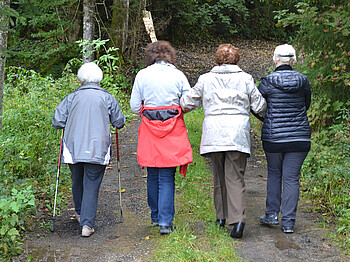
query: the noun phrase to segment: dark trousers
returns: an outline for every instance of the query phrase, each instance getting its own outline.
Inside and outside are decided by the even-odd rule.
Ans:
[[[94,228],[94,221],[96,216],[98,199],[99,190],[104,174],[106,166],[104,165],[93,164],[85,163],[77,163],[75,164],[69,164],[72,176],[72,187],[73,199],[75,207],[75,211],[80,215],[80,226],[86,225]]]
[[[164,226],[168,226],[172,225],[172,221],[174,217],[175,213],[174,197],[175,195],[175,177],[176,167],[162,168],[151,167],[147,167],[147,188],[148,204],[151,210],[151,218],[153,222],[159,222],[159,225]]]
[[[267,160],[268,168],[267,191],[266,206],[265,213],[267,214],[282,213],[282,218],[281,223],[282,227],[287,227],[294,226],[295,222],[299,195],[299,182],[300,172],[303,162],[309,152],[297,152],[273,153],[265,152]]]
[[[246,218],[245,209],[245,200],[244,195],[246,188],[244,178],[248,154],[235,151],[229,151],[227,152],[215,152],[210,154],[212,160],[214,177],[214,201],[217,219],[227,219],[229,224],[240,222],[245,222]]]

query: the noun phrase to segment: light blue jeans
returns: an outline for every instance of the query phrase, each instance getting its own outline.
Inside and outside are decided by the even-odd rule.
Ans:
[[[176,167],[164,168],[147,167],[148,176],[147,177],[147,188],[148,204],[151,210],[151,218],[153,222],[158,222],[160,226],[168,226],[172,225],[172,221],[175,215],[174,195],[175,193],[175,177]]]

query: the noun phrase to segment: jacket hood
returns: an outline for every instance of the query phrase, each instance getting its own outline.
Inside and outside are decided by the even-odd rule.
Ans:
[[[231,73],[244,72],[238,67],[240,66],[228,64],[224,64],[222,65],[213,67],[211,71],[213,73]]]
[[[303,86],[303,75],[302,75],[296,71],[292,70],[284,70],[282,71],[277,71],[267,76],[266,79],[270,84],[279,89],[285,92],[290,93],[295,93],[299,91]]]

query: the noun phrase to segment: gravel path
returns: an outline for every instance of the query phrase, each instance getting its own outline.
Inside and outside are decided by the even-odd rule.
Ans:
[[[25,260],[28,254],[36,261],[150,261],[150,256],[153,250],[157,248],[154,236],[160,233],[156,228],[152,227],[149,217],[149,211],[146,200],[146,181],[144,173],[139,168],[136,158],[137,134],[139,119],[134,119],[119,133],[121,170],[123,194],[123,210],[124,222],[120,224],[120,215],[117,164],[114,160],[107,169],[100,191],[98,214],[96,220],[95,233],[89,238],[81,238],[80,233],[80,227],[73,217],[75,213],[71,204],[56,220],[54,233],[50,233],[47,228],[38,227],[27,235],[24,247],[27,253],[20,256],[18,260]],[[244,261],[284,261],[288,262],[301,261],[350,261],[349,259],[341,256],[338,250],[330,243],[325,230],[320,228],[315,222],[318,218],[307,212],[305,203],[300,202],[299,207],[295,233],[290,235],[283,234],[278,226],[268,228],[259,224],[258,217],[264,213],[266,190],[266,167],[264,163],[264,156],[258,155],[261,150],[257,137],[253,137],[253,154],[249,161],[246,175],[247,189],[246,198],[248,219],[243,239],[238,241],[238,251]],[[272,52],[274,47],[272,43],[260,41],[238,41],[233,44],[240,48],[241,58],[240,66],[245,71],[252,74],[255,80],[259,80],[271,65]],[[217,46],[207,46],[199,50],[194,48],[178,49],[178,67],[184,71],[193,85],[200,74],[209,70],[213,65],[214,52]]]

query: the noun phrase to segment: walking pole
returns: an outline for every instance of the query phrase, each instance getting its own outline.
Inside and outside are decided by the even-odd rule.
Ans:
[[[54,230],[55,213],[56,209],[57,194],[58,188],[59,177],[60,169],[61,159],[62,147],[63,139],[64,129],[62,129],[61,137],[60,148],[58,164],[58,168],[56,182],[55,198],[54,203],[53,215],[52,219],[52,223],[51,232],[55,231]]]
[[[122,201],[122,194],[121,189],[122,191],[121,184],[120,167],[119,149],[119,143],[118,134],[118,130],[116,130],[116,137],[117,153],[117,163],[118,173],[119,189],[119,195],[120,205],[120,209],[121,215],[120,222],[123,222],[123,218]]]

